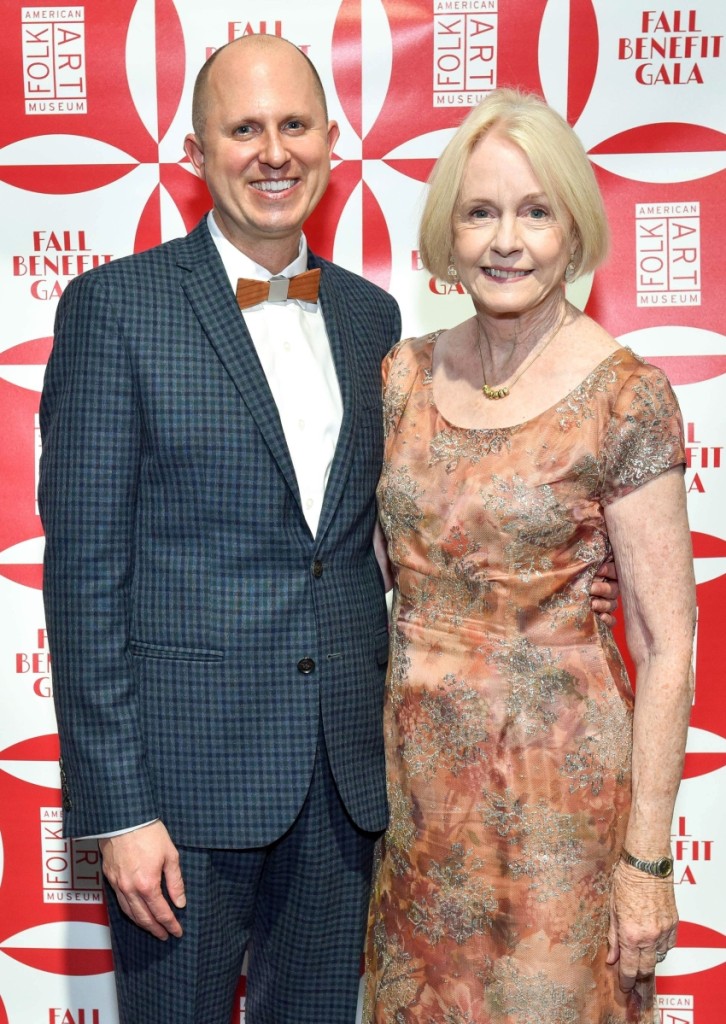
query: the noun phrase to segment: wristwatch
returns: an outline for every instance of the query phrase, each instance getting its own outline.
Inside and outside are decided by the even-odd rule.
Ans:
[[[664,856],[653,861],[649,861],[637,858],[630,854],[625,849],[621,849],[621,859],[631,866],[639,870],[659,878],[665,879],[671,875],[673,871],[673,857]]]

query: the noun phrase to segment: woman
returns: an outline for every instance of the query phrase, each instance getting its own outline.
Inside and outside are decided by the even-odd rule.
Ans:
[[[683,477],[684,450],[678,405],[664,374],[639,359],[566,301],[564,283],[594,269],[606,253],[606,228],[601,199],[586,154],[566,122],[535,97],[500,89],[484,100],[462,125],[434,169],[420,234],[423,263],[437,276],[455,275],[472,297],[476,315],[452,329],[398,344],[384,364],[387,442],[378,500],[396,580],[385,722],[391,816],[372,902],[365,1019],[398,1024],[638,1024],[654,1021],[654,969],[675,942],[676,918],[669,839],[691,701],[690,665],[694,620],[694,586]],[[615,552],[629,647],[637,670],[635,698],[611,635],[589,608],[588,587],[602,559]]]

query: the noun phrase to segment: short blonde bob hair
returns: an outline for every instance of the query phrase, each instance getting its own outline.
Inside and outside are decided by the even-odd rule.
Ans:
[[[580,141],[568,123],[538,96],[513,89],[501,88],[492,92],[474,108],[460,126],[433,168],[419,232],[419,248],[424,266],[436,277],[446,281],[454,244],[454,216],[468,159],[476,144],[489,132],[494,129],[519,147],[529,160],[558,221],[564,223],[568,214],[572,221],[572,237],[565,241],[572,245],[574,267],[568,276],[568,281],[595,269],[605,258],[608,245],[608,230],[603,201],[589,160]]]

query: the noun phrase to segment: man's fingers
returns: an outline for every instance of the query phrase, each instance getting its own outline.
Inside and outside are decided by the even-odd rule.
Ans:
[[[616,610],[617,606],[616,602],[602,599],[592,599],[591,604],[592,610],[608,628],[612,629],[615,625],[617,620],[612,613]]]
[[[598,577],[594,577],[592,581],[590,589],[591,596],[605,599],[611,602],[615,602],[618,592],[616,584],[607,580]]]
[[[177,937],[182,936],[182,928],[169,901],[180,907],[185,905],[184,888],[177,851],[161,821],[155,821],[137,829],[99,840],[99,846],[102,852],[104,873],[115,891],[120,907],[132,921],[163,941],[170,935]],[[169,899],[168,901],[162,889],[162,881],[166,883]]]
[[[133,923],[147,931],[162,941],[166,941],[169,937],[169,933],[166,928],[161,925],[149,911],[146,902],[135,895],[127,898],[120,890],[115,890],[120,908]]]
[[[157,938],[165,940],[171,935],[175,937],[181,937],[183,930],[172,909],[159,888],[155,893],[145,894],[137,890],[125,893],[115,889],[120,907],[134,923],[148,931]]]
[[[178,908],[182,908],[186,906],[185,887],[178,859],[166,867],[164,872],[167,892],[172,904]]]
[[[182,934],[182,928],[167,900],[160,890],[157,895],[146,903],[146,910],[153,925],[163,931],[163,936],[159,936],[150,926],[148,930],[160,937],[166,938],[170,935],[179,938]]]
[[[614,559],[610,558],[600,566],[598,570],[596,579],[604,577],[611,580],[617,580],[617,574]]]
[[[592,583],[590,592],[591,608],[610,629],[614,627],[616,620],[613,613],[617,610],[617,593],[615,585],[603,580],[595,578]]]

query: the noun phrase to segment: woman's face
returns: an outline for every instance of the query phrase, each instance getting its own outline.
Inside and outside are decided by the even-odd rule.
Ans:
[[[495,130],[476,144],[466,165],[459,199],[454,211],[454,243],[453,260],[461,281],[480,310],[494,316],[518,316],[535,310],[561,286],[571,251],[571,223],[560,224],[556,221],[550,204],[526,156],[517,146]]]

